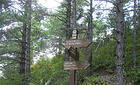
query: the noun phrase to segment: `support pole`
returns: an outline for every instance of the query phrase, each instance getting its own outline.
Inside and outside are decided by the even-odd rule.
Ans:
[[[70,85],[75,85],[76,81],[75,83],[75,78],[76,74],[75,76],[76,70],[71,70],[70,73]]]
[[[70,74],[70,85],[77,85],[77,76],[76,76],[76,70],[72,70],[70,71],[71,74]],[[73,0],[73,4],[74,6],[73,6],[73,24],[74,26],[73,26],[74,27],[73,30],[75,30],[76,31],[76,0]],[[72,37],[72,39],[78,39],[78,35],[76,34],[76,37]],[[76,51],[75,53],[76,55],[79,53],[77,52],[77,48],[74,48]],[[77,60],[74,60],[74,61],[77,61]],[[77,55],[76,57],[78,57]],[[79,59],[78,59],[79,60]]]

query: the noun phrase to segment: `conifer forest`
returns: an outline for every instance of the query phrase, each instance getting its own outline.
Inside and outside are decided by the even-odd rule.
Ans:
[[[140,0],[0,0],[0,85],[140,85]]]

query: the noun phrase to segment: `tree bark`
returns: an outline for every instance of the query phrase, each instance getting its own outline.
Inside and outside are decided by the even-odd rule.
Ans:
[[[71,0],[67,0],[68,5],[67,6],[67,15],[66,28],[66,40],[69,40],[70,38],[70,34],[71,36],[70,32],[71,33],[70,30],[71,25],[70,27],[71,20],[70,22],[71,10]],[[69,53],[67,48],[65,48],[65,61],[69,61]]]
[[[23,27],[22,36],[21,47],[21,51],[20,64],[20,74],[23,75],[22,83],[23,82],[22,84],[25,85],[25,79],[26,81],[25,76],[26,68],[25,70],[26,62],[26,48],[27,50],[26,46],[27,48],[26,44],[27,45],[26,41],[27,35],[26,37],[27,29],[27,24],[26,20],[27,16],[27,11],[25,11],[24,14],[25,20],[23,22]],[[25,8],[24,8],[25,10],[27,9]],[[26,7],[26,4],[25,5]]]
[[[116,50],[116,57],[117,61],[116,63],[117,67],[116,65],[117,75],[117,85],[126,85],[124,73],[125,68],[124,70],[124,64],[125,50],[125,28],[124,15],[123,4],[124,6],[123,1],[124,0],[116,0],[116,11],[117,17],[116,21],[117,19],[116,24],[117,24],[116,28],[117,26],[116,33],[116,39],[117,43]]]
[[[134,68],[136,68],[136,0],[134,0],[134,13],[133,18],[134,16],[133,22],[134,26],[133,33],[134,37],[133,40],[134,38],[133,42],[134,48],[133,49],[134,61]]]
[[[23,84],[24,85],[25,85],[25,64],[26,50],[26,28],[27,30],[26,26],[26,22],[23,22],[23,32],[22,37],[21,48],[22,48],[20,60],[20,74],[23,75],[23,80],[22,78]]]
[[[26,31],[27,27],[26,29],[26,24],[27,23],[23,22],[23,29],[22,40],[21,44],[22,50],[20,60],[20,73],[23,74],[25,73],[25,62],[26,48]]]
[[[90,0],[90,8],[89,21],[88,29],[89,35],[89,39],[92,43],[93,35],[93,29],[92,16],[93,12],[92,5],[92,0]],[[89,50],[89,57],[88,61],[91,65],[92,63],[92,45],[90,45]]]
[[[27,36],[28,34],[27,39],[27,51],[26,64],[26,85],[30,85],[30,64],[31,58],[30,54],[31,56],[30,51],[30,42],[31,38],[30,40],[31,34],[31,0],[27,0],[26,4],[27,2],[27,14],[28,12],[27,17],[27,23],[28,21],[27,29],[28,27],[27,32]]]
[[[70,85],[78,85],[77,78],[76,70],[71,70],[70,73],[71,73],[70,76]],[[73,31],[76,30],[76,0],[73,0]],[[77,56],[78,54],[77,48],[71,48],[74,49],[70,51],[71,53],[68,54],[74,53],[76,55],[74,60],[74,57],[73,59],[74,56],[70,56],[72,57],[72,61],[78,61],[79,60],[79,56]],[[76,37],[74,36],[72,36],[72,39],[78,39],[78,35],[76,33]],[[73,34],[72,33],[72,35],[73,35]],[[72,51],[73,52],[71,52],[71,51]]]

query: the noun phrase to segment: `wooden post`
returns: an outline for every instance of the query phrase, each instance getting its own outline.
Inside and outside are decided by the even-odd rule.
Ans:
[[[78,39],[78,36],[76,28],[76,0],[73,0],[74,7],[73,8],[73,13],[74,19],[73,20],[74,24],[73,22],[74,26],[72,27],[74,27],[73,31],[72,34],[73,32],[72,36],[73,34],[72,39]],[[76,76],[77,78],[76,74],[76,70],[71,70],[70,79],[70,85],[77,85],[76,78],[77,80]],[[77,48],[75,48],[76,50],[76,55],[78,53],[77,50]],[[77,55],[76,57],[78,57]],[[75,37],[75,35],[76,35],[76,36]],[[79,60],[79,59],[78,58],[78,60]]]
[[[75,75],[76,77],[75,73],[76,75],[76,70],[70,70],[70,85],[75,85]]]

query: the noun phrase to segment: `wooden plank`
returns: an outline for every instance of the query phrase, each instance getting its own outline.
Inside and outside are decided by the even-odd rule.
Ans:
[[[91,41],[90,43],[90,40],[67,40],[65,46],[65,48],[76,47],[88,47],[86,46],[90,45]]]
[[[64,70],[72,70],[85,69],[90,65],[88,62],[82,62],[78,61],[68,62],[68,61],[64,63]]]

